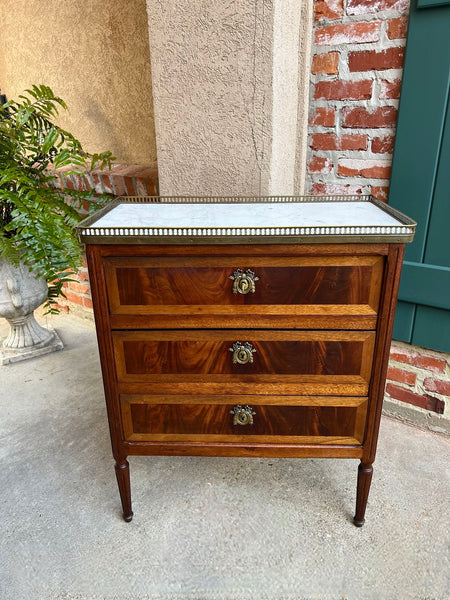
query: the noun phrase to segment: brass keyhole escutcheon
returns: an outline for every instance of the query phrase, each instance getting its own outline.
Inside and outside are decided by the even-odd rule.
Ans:
[[[239,268],[234,271],[233,275],[228,276],[233,282],[233,292],[234,294],[238,293],[243,294],[251,293],[255,293],[255,282],[259,280],[259,279],[251,269],[247,269],[246,272]]]
[[[242,343],[237,340],[229,350],[234,353],[232,358],[233,364],[242,364],[253,363],[253,355],[256,351],[250,342],[246,342]]]
[[[233,425],[239,425],[243,426],[248,425],[253,425],[253,417],[256,413],[253,410],[249,405],[237,405],[229,412],[234,415],[233,420]]]

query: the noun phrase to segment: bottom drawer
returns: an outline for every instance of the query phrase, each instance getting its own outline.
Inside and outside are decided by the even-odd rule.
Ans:
[[[368,398],[352,397],[240,396],[235,398],[215,396],[179,396],[121,395],[121,402],[124,436],[126,441],[177,442],[181,441],[204,442],[244,442],[312,444],[339,444],[360,445],[363,441]]]

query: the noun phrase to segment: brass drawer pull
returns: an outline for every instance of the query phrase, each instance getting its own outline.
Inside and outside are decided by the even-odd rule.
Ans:
[[[245,274],[242,269],[238,268],[233,274],[228,277],[233,281],[233,293],[247,294],[248,292],[255,293],[255,282],[259,280],[259,279],[251,269],[247,269]]]
[[[242,343],[240,341],[236,341],[230,349],[229,347],[229,351],[233,352],[233,356],[232,360],[233,364],[242,364],[253,363],[253,355],[256,351],[250,342],[246,342]]]
[[[240,425],[244,426],[253,424],[253,415],[256,414],[249,405],[240,406],[242,405],[237,405],[229,412],[234,415],[233,420],[233,425]]]

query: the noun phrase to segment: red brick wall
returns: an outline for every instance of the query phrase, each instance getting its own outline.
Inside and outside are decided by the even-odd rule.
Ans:
[[[388,382],[386,388],[386,393],[390,398],[416,406],[441,415],[450,399],[450,370],[449,357],[443,353],[429,351],[406,344],[394,342],[391,348],[390,360],[388,374]]]
[[[109,171],[103,171],[95,170],[82,176],[76,175],[65,176],[65,169],[56,170],[61,185],[70,189],[85,190],[95,189],[98,194],[107,193],[117,196],[125,195],[132,196],[158,195],[158,174],[157,167],[147,167],[136,165],[117,165]],[[65,286],[66,300],[61,299],[59,305],[60,309],[67,312],[72,309],[92,309],[92,302],[90,293],[88,272],[85,260],[83,266],[78,273],[76,282],[71,282]]]
[[[61,184],[69,189],[84,190],[90,190],[94,189],[98,194],[107,193],[117,196],[133,196],[158,195],[158,174],[157,167],[147,167],[139,165],[121,165],[114,166],[111,170],[102,171],[95,170],[84,175],[65,175],[66,168],[56,170],[56,174],[59,178]]]
[[[312,194],[345,193],[371,193],[383,200],[387,200],[391,163],[407,28],[408,0],[315,0],[314,42],[311,75],[311,87],[307,191]]]

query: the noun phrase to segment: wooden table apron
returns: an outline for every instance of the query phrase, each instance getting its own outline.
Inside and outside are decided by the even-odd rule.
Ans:
[[[132,517],[128,455],[193,455],[206,456],[359,458],[355,525],[363,525],[376,450],[394,315],[404,248],[404,243],[252,244],[171,245],[87,244],[87,257],[113,453],[124,517],[128,522]],[[148,290],[145,303],[133,308],[126,293],[119,294],[115,269],[125,269],[118,274],[135,287],[143,271],[126,271],[127,267],[149,269],[148,277],[159,280],[164,269],[173,268],[173,289],[182,289],[197,268],[207,287],[205,304],[183,304],[168,287],[164,292],[168,297],[159,300]],[[302,291],[288,286],[306,264],[313,281],[321,267],[325,277],[339,277],[339,265],[360,265],[371,282],[362,284],[356,276],[345,282],[345,289],[335,286],[340,302],[326,296],[328,283],[317,284],[316,304],[303,305]],[[209,277],[231,286],[228,276],[237,268],[252,268],[258,276],[258,265],[263,275],[279,282],[260,288],[258,298],[235,296],[227,303],[222,290],[209,289]],[[293,367],[283,367],[281,358],[271,363],[270,356],[284,348],[305,349],[318,354],[329,344],[330,356],[345,356],[338,365],[346,365],[347,374],[333,373],[333,364],[313,366],[311,362],[298,360]],[[245,328],[244,337],[255,344],[256,374],[246,364],[242,374],[231,366],[231,355],[225,345],[237,338],[240,328]],[[219,421],[234,405],[249,404],[263,421],[252,434],[240,431],[239,425],[223,424]],[[208,353],[225,347],[227,364],[223,374],[214,363],[197,367],[191,356],[198,336]],[[156,375],[144,362],[132,358],[142,352],[152,353],[158,348],[167,357],[155,362]],[[195,289],[185,291],[189,302],[203,302]],[[282,291],[276,285],[290,289],[285,305]],[[298,427],[288,423],[293,415],[299,415]],[[175,365],[169,365],[169,356],[178,357]],[[359,302],[345,303],[345,294]],[[185,274],[177,265],[195,270]],[[308,423],[308,419],[321,419],[325,422]],[[192,414],[207,420],[200,424]],[[283,267],[290,272],[275,275]],[[154,421],[148,425],[148,415],[153,415]],[[301,372],[293,373],[296,364]]]

